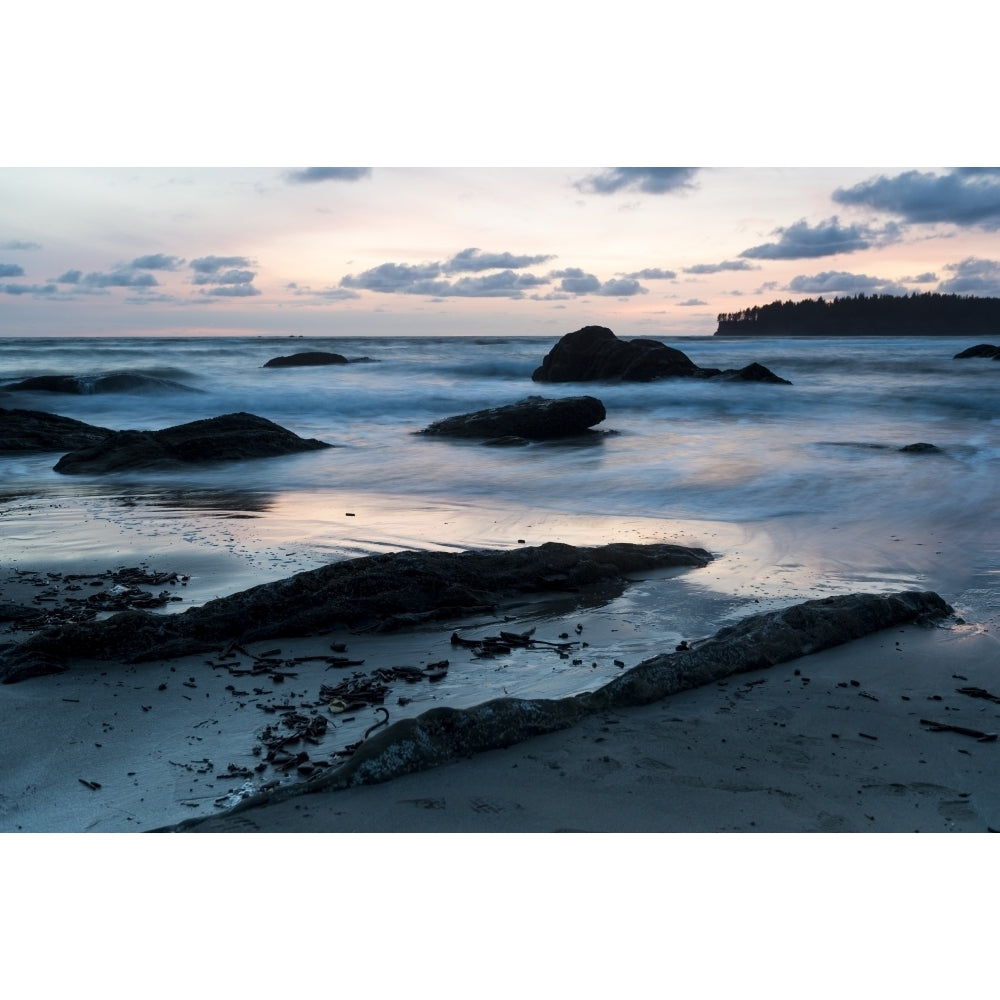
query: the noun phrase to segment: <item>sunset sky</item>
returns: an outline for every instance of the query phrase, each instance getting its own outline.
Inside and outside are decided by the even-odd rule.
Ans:
[[[1000,296],[1000,170],[840,168],[392,168],[336,167],[182,169],[8,168],[0,170],[0,331],[5,335],[248,334],[361,335],[401,334],[557,335],[590,323],[605,325],[626,336],[712,334],[717,314],[778,299],[924,290]]]
[[[449,2],[327,11],[288,0],[281,19],[259,16],[266,8],[176,2],[171,19],[110,0],[61,8],[60,31],[52,31],[47,7],[11,11],[0,79],[8,95],[0,160],[0,336],[176,334],[428,335],[556,335],[596,322],[626,337],[713,334],[718,314],[779,299],[927,290],[1000,296],[1000,169],[961,169],[993,162],[976,95],[991,92],[992,35],[958,16],[980,9],[959,0],[947,25],[848,0],[809,40],[764,28],[798,6],[777,2],[654,14],[626,0],[608,17],[567,19],[554,7],[511,0],[502,18],[469,20],[467,5]],[[749,164],[745,166],[645,166],[641,164]],[[860,55],[878,50],[878,71]]]

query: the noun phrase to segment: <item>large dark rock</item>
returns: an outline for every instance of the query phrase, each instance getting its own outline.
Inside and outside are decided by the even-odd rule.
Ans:
[[[546,382],[602,381],[649,381],[665,377],[695,375],[698,367],[682,352],[654,340],[640,339],[629,341],[620,340],[610,329],[599,326],[588,326],[563,337],[544,358],[542,364],[532,375],[533,381]]]
[[[522,438],[530,440],[545,440],[582,434],[605,419],[606,413],[603,403],[597,398],[588,395],[561,399],[547,399],[537,396],[532,396],[513,404],[442,419],[423,429],[420,434],[470,438]]]
[[[985,357],[1000,360],[1000,347],[988,344],[980,344],[969,348],[955,355],[953,359],[962,359],[974,357]]]
[[[349,363],[347,358],[340,354],[327,352],[301,352],[293,355],[271,358],[262,367],[287,367],[333,365],[344,365]]]
[[[318,633],[340,627],[400,628],[424,621],[491,611],[501,602],[526,593],[559,593],[599,586],[618,593],[626,587],[628,573],[673,567],[702,567],[713,558],[706,550],[666,544],[614,544],[591,548],[551,543],[507,551],[429,552],[396,552],[343,561],[244,591],[174,615],[161,615],[139,610],[120,612],[103,621],[61,625],[33,635],[0,659],[0,677],[6,683],[65,668],[68,659],[81,658],[135,662],[176,657],[209,650],[231,640],[247,641]]]
[[[87,424],[81,421],[41,411],[0,408],[0,452],[25,452],[66,451],[84,448],[98,444],[114,433],[109,429]]]
[[[673,377],[693,377],[791,384],[755,362],[739,370],[702,369],[682,352],[655,340],[642,338],[629,341],[618,338],[610,329],[599,326],[587,326],[577,331],[564,335],[543,360],[542,365],[533,372],[532,379],[537,382],[632,381],[644,382]]]
[[[202,391],[172,380],[137,373],[116,372],[100,375],[51,375],[34,377],[3,386],[6,391],[26,391],[84,395],[110,393],[155,393],[186,392],[193,393]]]
[[[326,443],[313,439],[304,439],[268,420],[248,413],[235,413],[197,421],[157,431],[128,430],[115,432],[95,445],[65,454],[54,467],[55,471],[67,474],[94,474],[150,468],[161,468],[278,456],[331,447]]]
[[[561,699],[498,698],[466,709],[439,707],[388,726],[364,742],[344,764],[307,783],[289,785],[245,799],[227,814],[244,812],[295,796],[384,782],[405,774],[426,770],[475,753],[511,746],[534,736],[565,729],[589,715],[648,704],[680,692],[714,683],[740,673],[766,668],[857,639],[880,630],[916,621],[933,622],[953,611],[937,593],[909,591],[892,594],[854,594],[824,598],[748,617],[685,651],[660,654],[646,660],[596,690]],[[174,831],[208,829],[219,816],[190,819],[168,829]]]

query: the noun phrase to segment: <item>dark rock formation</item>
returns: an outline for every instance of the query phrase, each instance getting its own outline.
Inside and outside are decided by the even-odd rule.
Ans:
[[[333,365],[344,365],[349,363],[347,358],[342,355],[335,353],[313,351],[315,352],[302,352],[287,356],[272,358],[265,363],[262,367],[287,367]]]
[[[934,444],[922,442],[915,443],[903,446],[898,449],[900,452],[907,453],[927,454],[940,453],[942,450]]]
[[[591,548],[551,543],[507,551],[429,552],[396,552],[343,561],[244,591],[168,617],[141,611],[124,611],[103,621],[61,626],[37,633],[0,659],[0,677],[6,683],[53,671],[52,659],[80,658],[137,662],[175,657],[208,650],[230,640],[249,641],[322,632],[340,626],[404,627],[424,621],[492,610],[501,602],[526,593],[578,591],[599,584],[621,593],[628,573],[671,567],[701,567],[713,558],[706,550],[666,544],[639,545],[622,543]]]
[[[608,327],[588,326],[563,336],[543,360],[542,365],[533,372],[532,379],[539,382],[613,381],[651,381],[672,377],[718,378],[726,380],[736,380],[791,384],[755,362],[741,369],[725,370],[701,368],[682,352],[651,339],[620,340]]]
[[[604,403],[590,395],[549,400],[538,396],[532,396],[513,404],[442,419],[421,430],[420,434],[470,438],[505,439],[504,443],[512,443],[515,439],[544,440],[582,434],[606,418]]]
[[[854,594],[815,600],[746,618],[687,650],[662,654],[646,660],[597,690],[562,699],[496,699],[468,709],[437,708],[385,728],[364,742],[345,764],[307,783],[287,786],[246,799],[229,812],[234,813],[304,794],[383,782],[408,773],[425,770],[474,753],[511,746],[531,737],[567,728],[589,714],[648,704],[682,691],[714,683],[732,675],[773,666],[904,623],[937,620],[953,611],[937,593],[912,591],[886,595]],[[202,817],[168,828],[175,831],[194,830],[213,821],[213,817]]]
[[[66,451],[84,448],[97,444],[114,433],[109,429],[87,424],[81,421],[41,411],[0,408],[0,452],[25,452]]]
[[[182,392],[196,393],[202,391],[172,380],[137,373],[118,372],[99,375],[57,375],[39,376],[2,386],[6,391],[25,391],[85,395],[105,393],[151,393]]]
[[[532,380],[540,382],[610,381],[650,381],[666,377],[695,375],[699,369],[686,355],[655,340],[639,339],[628,341],[620,340],[610,329],[599,326],[588,326],[562,337],[544,358],[542,364],[532,375]]]
[[[248,413],[235,413],[197,421],[157,431],[128,430],[115,432],[95,445],[67,453],[54,467],[55,471],[68,474],[90,474],[149,468],[169,468],[187,465],[270,457],[332,447],[326,443],[313,439],[304,439],[268,420]]]
[[[954,355],[953,359],[962,359],[974,357],[982,357],[1000,360],[1000,347],[988,344],[979,344]]]

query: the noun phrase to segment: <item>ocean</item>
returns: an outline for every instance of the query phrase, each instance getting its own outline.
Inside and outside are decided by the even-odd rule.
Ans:
[[[541,384],[530,377],[556,340],[535,338],[302,338],[298,337],[6,339],[0,340],[0,406],[44,410],[114,429],[153,429],[243,410],[337,447],[295,456],[160,473],[66,476],[52,471],[59,454],[0,454],[0,568],[62,570],[139,564],[190,575],[191,581],[173,613],[210,598],[344,558],[399,549],[503,548],[546,542],[670,541],[706,547],[718,556],[709,568],[680,574],[660,619],[637,629],[635,654],[656,652],[664,636],[706,634],[750,612],[836,592],[935,589],[971,621],[997,622],[1000,557],[996,491],[1000,478],[1000,365],[989,359],[953,360],[968,344],[956,338],[662,338],[703,367],[736,368],[758,361],[793,385],[671,379],[645,384]],[[604,401],[608,417],[588,439],[501,448],[414,434],[438,418],[513,402],[532,394],[552,397],[591,394]],[[139,373],[145,381],[124,391],[83,393],[5,392],[4,387],[33,375]],[[344,366],[265,368],[270,358],[309,350],[333,351],[357,362]],[[941,449],[927,454],[899,450],[919,441]]]

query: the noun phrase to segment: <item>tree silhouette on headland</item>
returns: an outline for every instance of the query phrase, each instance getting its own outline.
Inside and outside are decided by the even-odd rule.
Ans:
[[[953,295],[927,292],[907,296],[858,294],[852,297],[775,302],[734,312],[719,314],[716,335],[804,336],[952,336],[973,337],[994,336],[1000,333],[1000,298]]]

